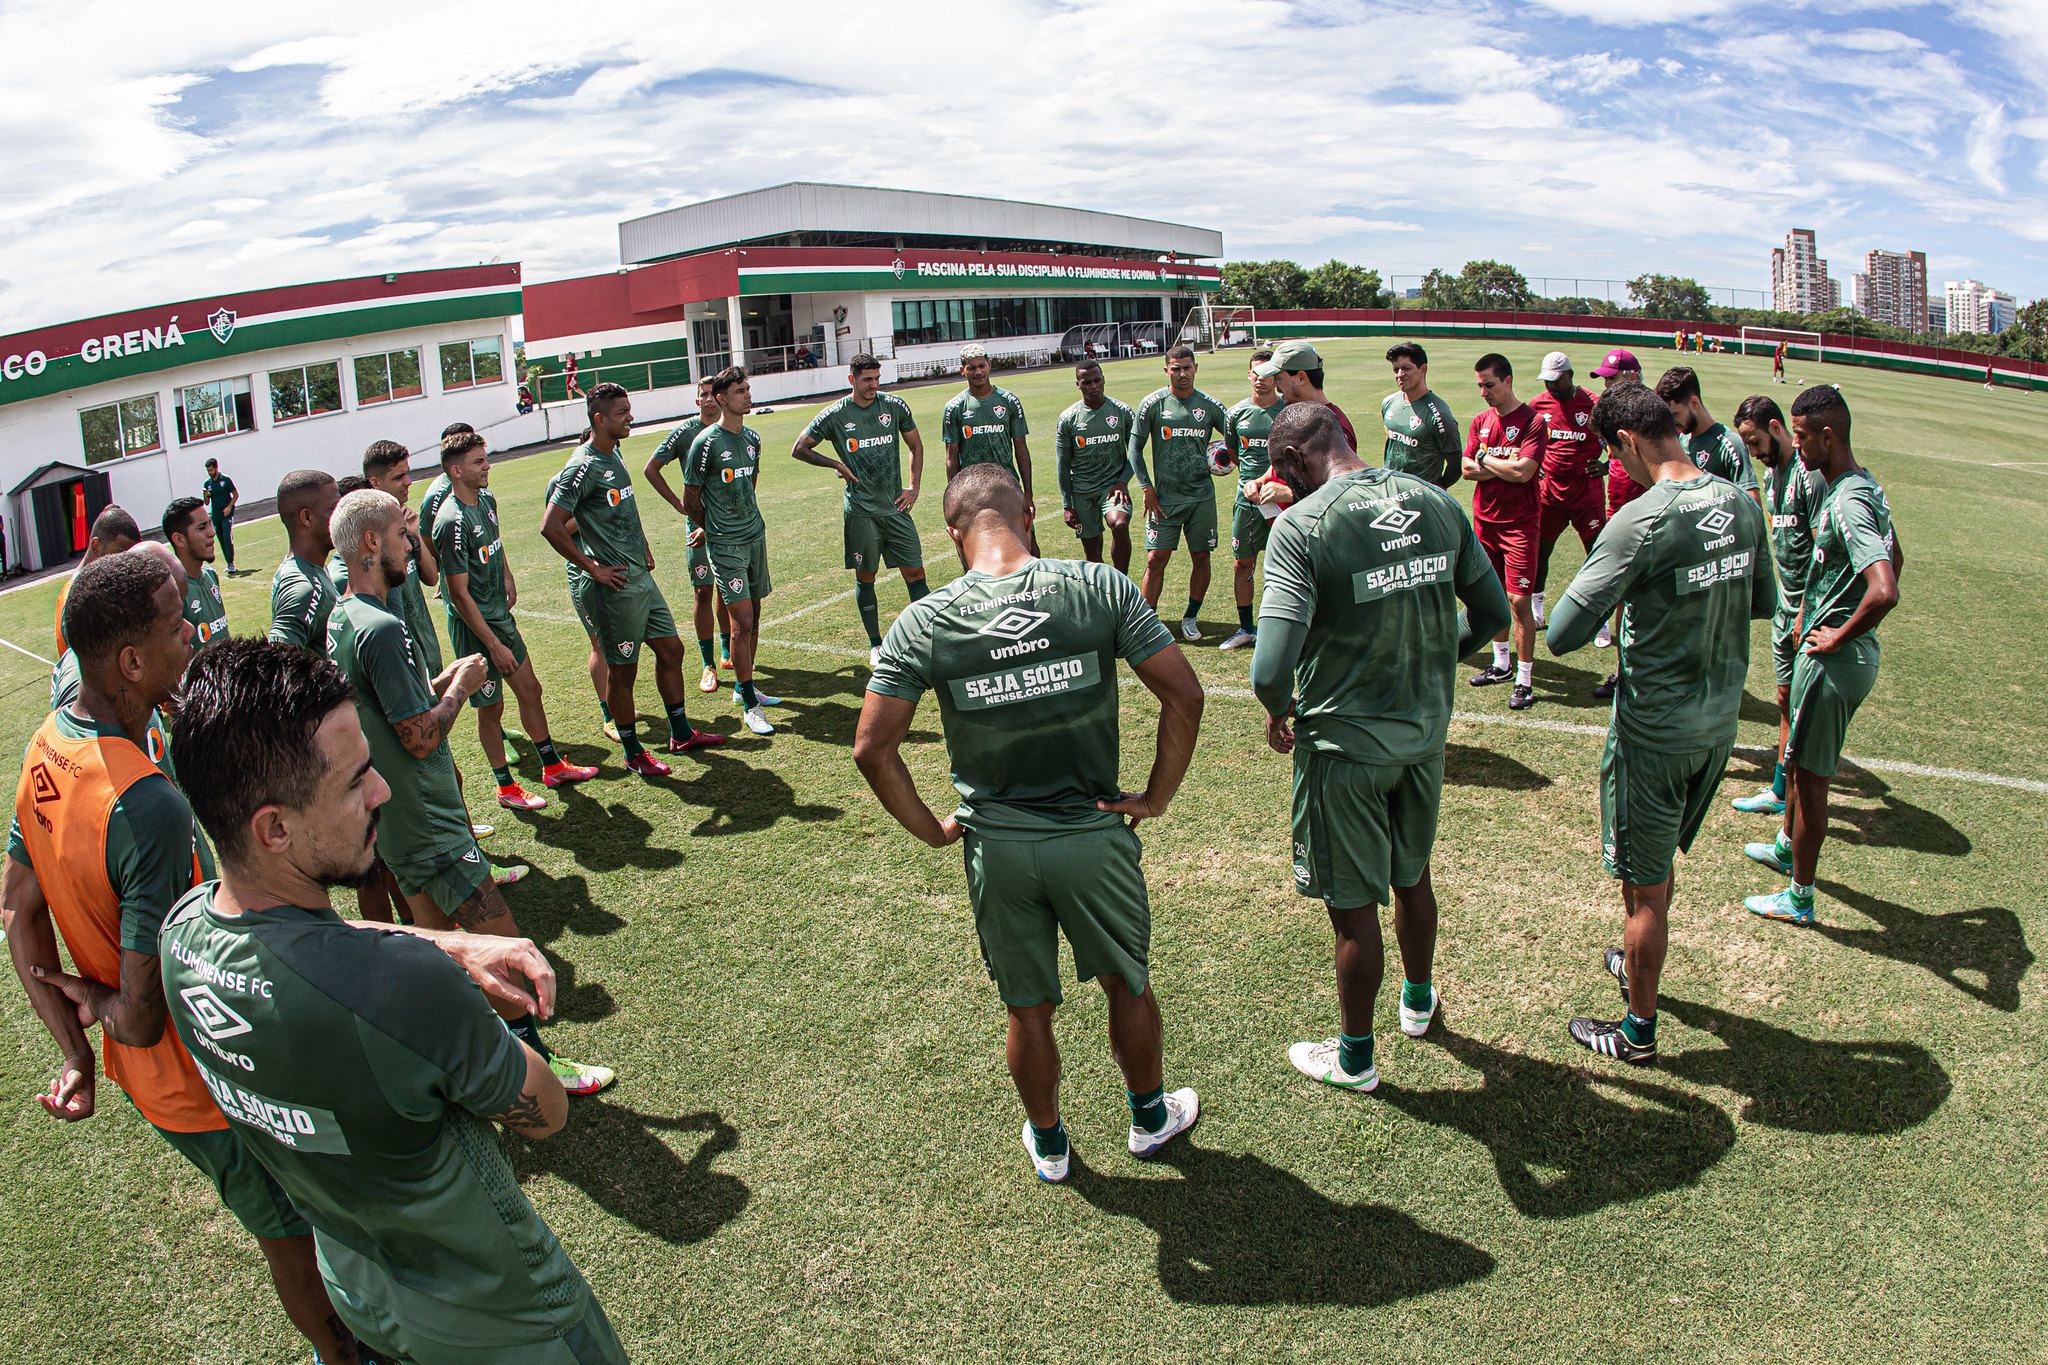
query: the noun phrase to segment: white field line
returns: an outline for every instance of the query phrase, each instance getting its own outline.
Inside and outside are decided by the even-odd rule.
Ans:
[[[853,597],[856,593],[857,588],[850,588],[783,616],[760,623],[762,629],[772,628],[797,619],[807,614]]]
[[[53,661],[4,639],[0,639],[0,644],[16,652],[27,656],[53,668],[57,665]]]

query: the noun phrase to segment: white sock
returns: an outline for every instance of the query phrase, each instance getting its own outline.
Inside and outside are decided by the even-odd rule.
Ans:
[[[1533,660],[1522,660],[1516,664],[1516,686],[1528,687],[1532,685]]]
[[[1544,593],[1539,591],[1532,594],[1532,612],[1536,620],[1540,623],[1544,614]]]
[[[1494,667],[1504,671],[1508,668],[1510,660],[1510,650],[1508,642],[1493,642]]]

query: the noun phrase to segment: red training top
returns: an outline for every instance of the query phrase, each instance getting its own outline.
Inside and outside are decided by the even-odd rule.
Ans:
[[[1530,404],[1542,442],[1542,469],[1539,479],[1539,497],[1542,504],[1575,505],[1598,493],[1598,485],[1591,481],[1596,469],[1604,477],[1606,458],[1592,423],[1592,412],[1598,397],[1580,386],[1562,403],[1545,388]]]
[[[1467,459],[1475,459],[1482,453],[1493,459],[1537,457],[1541,449],[1540,426],[1531,407],[1525,402],[1504,415],[1487,406],[1471,421],[1464,453]],[[1499,478],[1485,478],[1474,481],[1474,520],[1495,524],[1514,524],[1539,517],[1537,478],[1521,484]]]

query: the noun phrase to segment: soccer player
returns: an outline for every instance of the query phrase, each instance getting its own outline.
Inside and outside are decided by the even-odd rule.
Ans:
[[[1811,521],[1812,551],[1796,631],[1800,644],[1790,681],[1790,731],[1783,751],[1788,780],[1785,828],[1768,858],[1752,846],[1750,856],[1788,873],[1791,885],[1776,894],[1747,898],[1746,907],[1756,915],[1803,925],[1813,923],[1818,860],[1827,829],[1830,778],[1838,771],[1848,725],[1876,681],[1881,656],[1875,627],[1899,601],[1898,575],[1904,563],[1883,489],[1856,461],[1850,440],[1851,414],[1840,392],[1827,384],[1805,388],[1791,407],[1799,462],[1824,477],[1827,486]]]
[[[999,463],[1018,477],[1026,496],[1027,514],[1035,521],[1036,513],[1024,407],[1015,394],[991,382],[992,363],[983,344],[970,342],[960,349],[960,366],[967,388],[949,400],[942,413],[941,432],[945,450],[948,482],[965,466],[981,462]],[[1039,553],[1034,528],[1026,534],[1034,554]]]
[[[1533,677],[1534,624],[1531,599],[1537,563],[1541,516],[1536,479],[1541,467],[1542,438],[1536,413],[1514,395],[1510,362],[1497,352],[1481,356],[1475,367],[1476,382],[1486,407],[1473,419],[1462,457],[1463,474],[1474,483],[1473,502],[1477,539],[1505,590],[1511,607],[1515,669],[1509,668],[1509,631],[1504,627],[1493,643],[1493,664],[1470,679],[1471,686],[1485,686],[1514,679],[1509,702],[1511,710],[1526,710],[1534,704]],[[1399,511],[1395,508],[1385,529],[1395,549],[1400,546]]]
[[[1603,379],[1603,391],[1612,389],[1622,383],[1641,383],[1642,373],[1640,362],[1626,348],[1616,348],[1608,352],[1593,374]],[[1628,472],[1620,459],[1609,459],[1607,482],[1607,520],[1610,524],[1619,509],[1646,490]],[[1595,648],[1609,648],[1619,628],[1619,613],[1618,609],[1612,622],[1603,622],[1594,640]],[[1595,698],[1606,700],[1614,696],[1619,674],[1613,671],[1592,691]]]
[[[273,576],[271,587],[272,622],[267,638],[320,652],[324,650],[328,618],[338,595],[325,564],[334,547],[328,524],[340,496],[335,479],[324,471],[307,469],[288,473],[279,484],[276,499],[277,514],[287,530],[288,551]]]
[[[1226,412],[1226,458],[1236,471],[1237,488],[1231,522],[1234,597],[1239,619],[1238,630],[1220,644],[1219,649],[1234,650],[1256,645],[1257,629],[1253,601],[1253,583],[1257,557],[1266,547],[1272,520],[1283,510],[1281,504],[1256,502],[1250,488],[1271,470],[1266,446],[1272,421],[1287,404],[1276,389],[1282,371],[1261,375],[1260,367],[1275,359],[1274,351],[1261,349],[1251,353],[1248,375],[1251,393]]]
[[[1447,403],[1431,391],[1428,384],[1428,362],[1425,349],[1418,343],[1403,341],[1386,352],[1398,390],[1382,401],[1382,416],[1386,434],[1383,463],[1386,468],[1417,475],[1444,489],[1456,483],[1462,468],[1462,448],[1458,435],[1458,424]]]
[[[142,540],[141,532],[132,515],[118,505],[108,504],[95,518],[90,529],[88,544],[78,567],[59,584],[54,613],[54,653],[60,658],[68,647],[63,621],[70,588],[78,572],[105,555],[124,552]]]
[[[1722,424],[1713,419],[1703,403],[1697,372],[1688,367],[1674,367],[1661,376],[1655,391],[1671,405],[1678,428],[1697,467],[1737,484],[1761,505],[1761,497],[1746,445]]]
[[[1116,571],[1127,573],[1131,556],[1130,519],[1132,510],[1128,442],[1137,420],[1130,406],[1106,395],[1105,376],[1099,362],[1086,358],[1075,367],[1075,381],[1081,397],[1060,415],[1055,433],[1056,471],[1066,524],[1075,531],[1088,561],[1102,563],[1104,526],[1111,539],[1111,561]]]
[[[407,536],[411,559],[401,592],[405,622],[430,677],[439,673],[443,665],[440,643],[426,599],[425,588],[440,586],[440,572],[432,541],[433,522],[410,507],[411,452],[399,442],[379,440],[365,449],[362,471],[369,487],[391,494],[407,511]]]
[[[1763,498],[1776,574],[1777,604],[1772,623],[1773,656],[1780,721],[1780,739],[1772,783],[1751,796],[1733,799],[1735,810],[1779,815],[1786,807],[1787,776],[1783,750],[1789,737],[1791,684],[1800,643],[1798,617],[1812,552],[1812,519],[1826,494],[1826,479],[1801,463],[1778,404],[1771,398],[1756,394],[1745,399],[1737,410],[1736,429],[1753,456],[1764,466]],[[1759,860],[1790,874],[1789,856],[1780,858],[1774,844],[1748,845],[1753,854],[1769,854]]]
[[[1252,678],[1272,749],[1295,759],[1292,834],[1296,890],[1324,901],[1333,928],[1340,1021],[1338,1036],[1289,1048],[1291,1064],[1314,1080],[1361,1092],[1375,1088],[1373,1013],[1385,966],[1378,907],[1391,899],[1404,977],[1399,1019],[1405,1035],[1423,1036],[1438,1006],[1432,964],[1439,914],[1428,871],[1441,801],[1444,753],[1458,658],[1507,622],[1509,613],[1499,582],[1455,499],[1418,475],[1364,465],[1345,445],[1335,420],[1313,407],[1291,405],[1271,424],[1268,449],[1276,472],[1294,486],[1298,500],[1271,531]],[[1460,623],[1459,601],[1467,604],[1469,623]]]
[[[511,772],[501,731],[505,685],[517,699],[522,725],[543,764],[542,780],[549,788],[595,778],[597,768],[568,764],[554,749],[541,686],[512,613],[517,601],[517,582],[503,551],[496,500],[489,489],[488,444],[480,434],[454,435],[442,444],[441,461],[451,480],[451,495],[442,505],[431,532],[437,561],[445,567],[445,598],[451,647],[456,656],[481,655],[487,663],[483,679],[469,699],[477,714],[479,741],[496,780],[499,805],[514,810],[539,810],[547,800],[523,790]]]
[[[201,499],[187,496],[173,500],[166,508],[161,522],[166,539],[187,577],[182,596],[181,616],[194,628],[189,644],[192,652],[228,638],[228,626],[219,578],[212,565],[216,557],[216,535]]]
[[[698,433],[684,461],[685,511],[705,529],[715,582],[729,609],[733,630],[734,703],[742,709],[744,723],[756,736],[775,733],[762,708],[779,704],[779,699],[760,692],[753,680],[759,636],[760,604],[772,590],[765,540],[765,526],[756,498],[762,444],[759,435],[742,421],[752,406],[749,379],[741,368],[732,365],[715,376],[712,389],[720,409],[719,420]]]
[[[217,458],[208,458],[205,462],[207,477],[203,482],[200,496],[207,505],[220,555],[225,559],[229,577],[240,576],[235,564],[235,555],[232,532],[234,512],[239,502],[238,490],[232,480],[221,472]]]
[[[1204,694],[1188,663],[1128,577],[1101,563],[1038,560],[1025,540],[1030,514],[1021,487],[1006,468],[969,466],[949,483],[943,500],[946,526],[968,571],[898,616],[868,687],[854,747],[855,762],[885,808],[911,833],[936,849],[962,840],[969,895],[984,961],[1008,1011],[1007,1063],[1027,1115],[1021,1138],[1041,1180],[1065,1180],[1071,1151],[1058,1100],[1060,1061],[1051,1023],[1061,1002],[1059,936],[1065,933],[1079,980],[1099,980],[1107,998],[1112,1053],[1123,1074],[1132,1117],[1127,1148],[1148,1157],[1197,1121],[1200,1103],[1193,1088],[1164,1091],[1160,1011],[1148,978],[1151,915],[1135,828],[1163,814],[1184,776],[1197,740]],[[960,807],[943,821],[925,804],[899,751],[925,691],[936,693]],[[1154,763],[1144,793],[1123,792],[1121,786],[1117,660],[1125,660],[1161,704]]]
[[[336,916],[329,889],[367,876],[377,846],[394,835],[400,799],[378,772],[345,676],[328,660],[251,641],[204,654],[188,681],[175,745],[196,774],[198,818],[222,849],[222,880],[191,889],[165,924],[162,981],[175,1031],[202,1061],[202,1074],[254,1172],[276,1183],[311,1227],[319,1266],[341,1320],[374,1359],[444,1365],[481,1361],[616,1364],[627,1359],[589,1287],[520,1188],[491,1122],[534,1140],[559,1131],[567,1114],[565,1088],[544,1055],[506,1031],[471,981],[543,1014],[553,1002],[553,973],[530,941],[465,934],[422,935],[355,926]],[[366,605],[360,582],[336,622]]]
[[[630,477],[618,450],[632,430],[631,400],[623,387],[608,382],[595,385],[585,402],[591,428],[588,441],[573,451],[555,483],[542,526],[543,537],[584,577],[572,586],[572,600],[589,636],[600,642],[608,667],[609,707],[629,769],[646,776],[668,776],[670,766],[645,751],[636,734],[637,714],[633,694],[642,643],[655,655],[657,689],[668,714],[671,754],[724,743],[725,736],[693,729],[685,713],[686,686],[682,674],[683,656],[672,615],[653,576],[654,561],[639,518]]]
[[[879,393],[880,361],[864,352],[850,359],[848,376],[851,393],[821,410],[796,440],[791,453],[798,461],[834,471],[844,481],[843,512],[844,567],[854,572],[857,607],[870,644],[870,668],[878,662],[882,637],[875,583],[879,568],[899,569],[913,603],[928,593],[921,543],[910,513],[920,493],[924,455],[921,437],[909,404],[896,395]],[[910,453],[910,485],[902,487],[899,445],[907,445]],[[837,461],[816,450],[821,441],[830,441],[840,453]]]
[[[390,790],[390,803],[384,812],[378,850],[411,910],[412,921],[429,928],[518,937],[518,929],[471,830],[447,739],[465,703],[486,677],[488,666],[481,654],[464,654],[431,681],[426,677],[403,621],[389,600],[406,573],[405,511],[390,495],[367,489],[349,494],[333,511],[333,537],[350,566],[351,592],[334,606],[325,650],[353,686],[357,717],[368,744],[368,759]],[[595,1094],[614,1079],[610,1068],[580,1064],[548,1052],[531,1014],[502,1001],[496,1006],[509,1028],[541,1054],[572,1093]]]
[[[1594,421],[1603,441],[1645,491],[1611,519],[1551,617],[1547,643],[1560,656],[1584,646],[1618,603],[1622,616],[1619,688],[1600,767],[1603,865],[1621,885],[1626,917],[1624,947],[1607,949],[1604,964],[1621,986],[1627,1010],[1619,1021],[1577,1017],[1568,1024],[1571,1038],[1595,1052],[1640,1066],[1654,1063],[1657,996],[1667,945],[1675,852],[1689,848],[1711,805],[1733,744],[1749,659],[1750,621],[1770,616],[1776,597],[1766,566],[1766,529],[1758,506],[1727,480],[1699,470],[1681,443],[1670,405],[1642,385],[1616,385],[1596,405]]]
[[[209,848],[196,837],[187,799],[152,761],[154,710],[174,697],[192,652],[175,570],[160,553],[106,555],[77,574],[67,611],[77,696],[48,715],[30,742],[19,782],[1,898],[11,956],[33,1009],[64,1057],[59,1073],[39,1100],[48,1116],[67,1123],[92,1118],[98,1107],[96,1065],[87,1029],[98,1022],[106,1072],[165,1141],[200,1169],[264,1253],[279,1300],[294,1325],[329,1362],[358,1359],[320,1280],[310,1231],[290,1201],[232,1136],[184,1046],[165,1029],[167,1003],[159,965],[158,930],[180,895],[214,872]],[[68,974],[57,950],[60,937],[76,971]]]
[[[1289,340],[1276,345],[1270,358],[1260,364],[1267,376],[1273,379],[1278,396],[1284,404],[1311,403],[1329,408],[1337,420],[1353,450],[1357,449],[1356,433],[1347,416],[1324,392],[1325,366],[1319,354],[1307,341]]]
[[[1785,363],[1787,352],[1787,343],[1781,339],[1776,345],[1773,352],[1772,383],[1786,383],[1785,372]]]
[[[1227,407],[1194,386],[1197,365],[1192,348],[1177,344],[1166,352],[1164,367],[1169,383],[1146,397],[1134,413],[1129,444],[1129,461],[1143,490],[1146,515],[1143,596],[1156,611],[1167,566],[1185,532],[1190,555],[1188,607],[1179,625],[1184,640],[1200,639],[1198,616],[1211,574],[1211,554],[1218,541],[1218,515],[1208,448],[1211,432],[1225,437]],[[1156,487],[1143,455],[1148,442],[1153,445],[1158,478]]]
[[[430,537],[432,527],[438,516],[440,505],[450,494],[452,482],[444,469],[430,481],[421,501],[418,519]],[[454,436],[473,433],[473,425],[463,422],[447,424],[439,435],[442,443]]]
[[[698,690],[709,694],[719,689],[718,666],[731,667],[731,629],[729,613],[722,596],[715,589],[708,545],[703,528],[686,515],[682,498],[670,486],[662,470],[667,464],[685,458],[698,432],[719,420],[719,407],[712,391],[712,378],[701,378],[696,385],[697,414],[673,426],[658,444],[642,470],[651,487],[685,519],[688,568],[694,597],[694,625],[704,667]],[[714,652],[713,639],[714,627],[718,635],[718,646]],[[572,583],[575,569],[571,564]]]
[[[614,743],[620,742],[620,736],[609,707],[609,668],[604,657],[602,644],[597,636],[589,633],[589,623],[585,622],[589,645],[587,672],[599,703],[605,736]],[[565,574],[570,600],[576,602],[587,577],[573,562],[565,562]],[[552,500],[563,474],[559,470],[546,485],[542,501],[544,509]],[[571,517],[565,528],[572,539],[576,536],[576,522]]]
[[[1544,626],[1544,596],[1553,548],[1567,527],[1576,530],[1587,553],[1605,522],[1604,486],[1607,458],[1590,423],[1596,396],[1575,384],[1571,362],[1567,354],[1555,350],[1545,356],[1539,375],[1544,389],[1531,403],[1541,443],[1542,468],[1538,482],[1540,530],[1531,614],[1536,628]]]

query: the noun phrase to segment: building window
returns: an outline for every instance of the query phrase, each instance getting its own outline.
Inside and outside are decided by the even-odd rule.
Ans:
[[[162,446],[156,395],[150,394],[79,412],[85,461],[93,464],[161,450]]]
[[[893,342],[898,346],[1005,337],[1060,334],[1075,326],[1100,323],[1138,323],[1159,321],[1157,298],[1024,298],[952,298],[929,300],[905,300],[892,303]]]
[[[182,443],[196,442],[254,429],[253,411],[249,379],[244,377],[188,387],[178,391],[177,420],[179,438]]]
[[[378,354],[355,357],[353,365],[358,407],[418,397],[423,393],[418,349],[411,348]]]
[[[502,382],[502,338],[490,337],[443,344],[438,348],[443,391]]]
[[[329,361],[287,370],[272,371],[269,375],[270,394],[274,423],[284,423],[342,410],[339,361]]]

